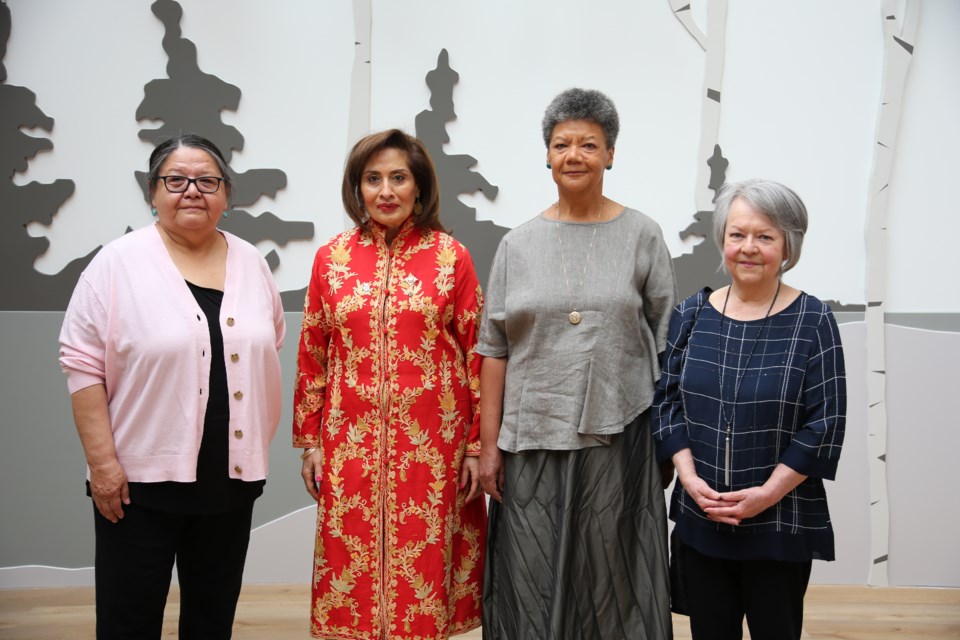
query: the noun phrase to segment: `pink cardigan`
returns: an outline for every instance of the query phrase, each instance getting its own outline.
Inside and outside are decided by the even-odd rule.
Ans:
[[[196,465],[202,435],[210,372],[210,336],[207,320],[168,253],[154,225],[127,234],[104,247],[81,275],[66,313],[60,337],[60,363],[71,393],[96,384],[106,385],[110,421],[118,457],[130,482],[196,481]],[[267,473],[269,443],[275,433],[281,411],[282,382],[278,352],[284,341],[285,323],[278,290],[267,265],[254,246],[229,233],[221,232],[228,242],[225,285],[220,317],[230,404],[229,451],[229,476],[246,481],[264,479]]]

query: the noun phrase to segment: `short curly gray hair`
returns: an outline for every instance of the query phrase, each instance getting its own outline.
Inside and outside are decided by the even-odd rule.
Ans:
[[[786,259],[781,269],[783,273],[794,267],[799,261],[803,241],[808,225],[808,217],[806,207],[800,198],[792,189],[772,180],[756,179],[749,179],[724,184],[718,193],[713,220],[713,230],[714,240],[722,255],[725,235],[725,229],[731,205],[738,198],[742,198],[755,210],[766,215],[775,226],[784,234]]]
[[[552,133],[558,124],[571,120],[585,120],[599,125],[604,131],[607,149],[614,148],[619,131],[619,119],[617,110],[612,100],[600,91],[570,88],[557,95],[546,108],[542,122],[542,132],[545,145],[549,148]]]

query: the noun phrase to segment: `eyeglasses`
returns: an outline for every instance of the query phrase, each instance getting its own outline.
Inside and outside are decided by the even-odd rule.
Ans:
[[[219,177],[211,176],[202,176],[195,178],[188,178],[183,176],[170,175],[157,177],[163,181],[167,191],[173,193],[181,193],[186,192],[191,184],[195,184],[198,190],[202,193],[211,194],[217,192],[224,179]]]

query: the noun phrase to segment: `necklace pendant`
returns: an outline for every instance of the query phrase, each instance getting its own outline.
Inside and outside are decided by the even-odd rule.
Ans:
[[[569,320],[571,324],[576,325],[580,323],[582,318],[580,313],[574,309],[569,315]]]

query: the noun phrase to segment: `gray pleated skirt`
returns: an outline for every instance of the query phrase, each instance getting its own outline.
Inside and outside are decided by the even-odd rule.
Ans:
[[[666,509],[647,411],[625,428],[623,433],[612,437],[610,445],[570,451],[537,450],[504,455],[505,479],[502,505],[491,500],[483,597],[483,637],[488,640],[660,640],[673,638],[669,602]]]

